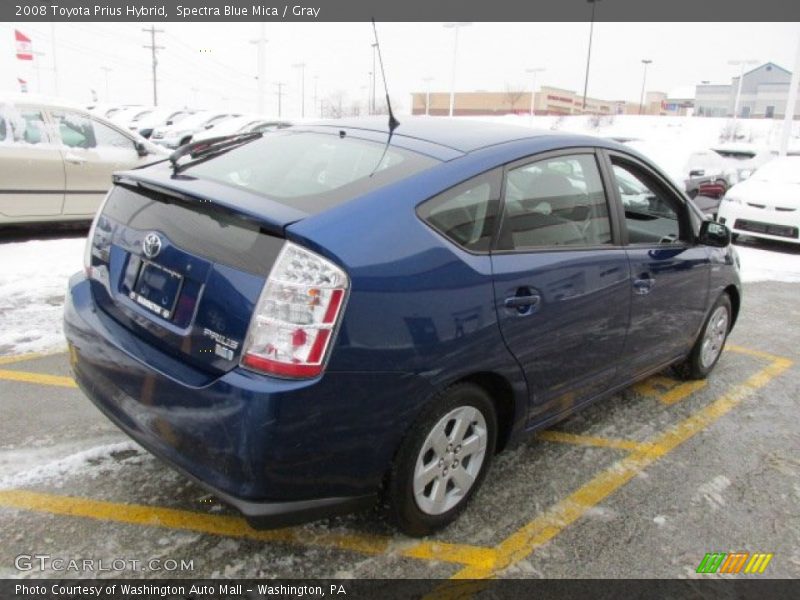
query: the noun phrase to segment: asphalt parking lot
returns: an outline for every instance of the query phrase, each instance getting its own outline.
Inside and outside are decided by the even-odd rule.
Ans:
[[[97,411],[70,380],[68,354],[0,356],[0,521],[5,542],[0,545],[0,577],[377,577],[458,578],[529,577],[720,577],[694,573],[707,552],[761,552],[774,554],[763,574],[736,577],[800,577],[800,421],[797,417],[800,391],[800,307],[797,303],[798,284],[758,283],[746,285],[743,313],[719,365],[707,382],[681,383],[666,372],[587,409],[498,457],[480,493],[459,521],[433,538],[418,540],[399,535],[375,513],[365,513],[282,530],[254,531],[235,513],[133,444]],[[20,555],[95,561],[93,570],[41,570],[37,561],[18,560]],[[123,569],[98,570],[101,559],[106,567],[124,565]]]

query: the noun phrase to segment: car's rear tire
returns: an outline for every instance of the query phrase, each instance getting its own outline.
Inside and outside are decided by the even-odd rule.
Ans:
[[[402,531],[411,536],[425,536],[448,525],[462,512],[484,479],[494,454],[497,435],[497,420],[492,400],[484,389],[472,383],[459,383],[450,387],[429,406],[412,427],[397,454],[390,473],[387,489],[391,517]]]
[[[695,380],[706,379],[718,361],[724,347],[732,322],[732,305],[728,293],[722,293],[712,308],[700,334],[689,356],[681,363],[676,366],[676,372],[684,379]]]

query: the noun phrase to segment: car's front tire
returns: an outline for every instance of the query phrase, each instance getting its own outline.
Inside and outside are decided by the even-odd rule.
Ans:
[[[682,378],[695,380],[704,379],[710,374],[720,357],[732,324],[732,305],[728,293],[722,293],[712,308],[705,322],[701,333],[688,357],[676,367],[676,371]]]
[[[451,523],[463,510],[484,479],[494,454],[497,435],[497,420],[492,400],[484,389],[472,383],[459,383],[450,387],[431,404],[415,423],[398,451],[389,477],[388,488],[391,515],[401,530],[412,537],[427,535]]]

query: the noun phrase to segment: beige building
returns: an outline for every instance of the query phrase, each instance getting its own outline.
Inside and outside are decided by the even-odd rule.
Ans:
[[[624,109],[620,111],[620,103],[587,97],[585,111],[582,96],[571,90],[542,85],[534,97],[534,113],[538,115],[570,115],[583,113],[606,115],[626,113],[631,114],[638,113],[638,104],[622,103]],[[456,92],[454,99],[454,116],[476,116],[518,114],[529,114],[531,106],[531,91],[510,91],[502,92],[476,91],[474,92]],[[420,92],[412,93],[412,115],[422,115],[443,116],[449,114],[450,93],[438,92]],[[635,106],[635,111],[626,105]],[[647,114],[661,114],[655,111]],[[653,99],[654,104],[661,101]]]

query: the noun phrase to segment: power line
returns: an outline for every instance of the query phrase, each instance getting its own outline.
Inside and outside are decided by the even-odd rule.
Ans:
[[[164,49],[164,46],[158,46],[156,43],[156,34],[165,32],[161,29],[156,29],[152,24],[150,28],[143,28],[142,31],[151,33],[151,43],[148,45],[143,45],[144,48],[150,48],[152,55],[153,90],[153,105],[158,106],[157,95],[157,50]]]

